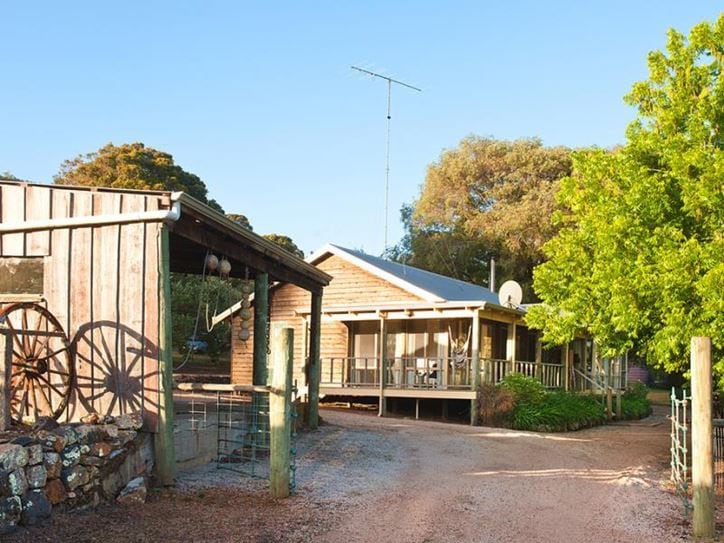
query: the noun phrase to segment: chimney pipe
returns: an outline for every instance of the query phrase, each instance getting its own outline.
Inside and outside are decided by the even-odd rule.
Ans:
[[[491,257],[490,264],[490,268],[489,289],[493,292],[495,292],[495,259]]]

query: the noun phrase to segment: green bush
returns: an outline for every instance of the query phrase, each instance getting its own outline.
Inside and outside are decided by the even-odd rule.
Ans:
[[[647,397],[649,390],[644,384],[637,382],[627,388],[622,396],[621,401],[622,420],[641,419],[651,414],[652,410],[650,401]]]
[[[598,399],[592,396],[566,392],[551,392],[545,394],[541,400],[536,403],[524,402],[519,402],[514,409],[512,421],[513,428],[522,430],[545,431],[570,431],[603,423],[606,418],[605,410]]]
[[[519,373],[511,373],[504,377],[500,384],[500,387],[509,391],[513,394],[516,404],[537,404],[541,402],[546,395],[546,390],[542,383],[538,380],[534,378],[525,376]]]

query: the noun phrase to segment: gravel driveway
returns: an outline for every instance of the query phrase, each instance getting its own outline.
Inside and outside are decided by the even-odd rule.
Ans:
[[[663,542],[688,540],[689,525],[682,520],[682,503],[666,489],[669,427],[662,412],[639,423],[607,426],[568,434],[540,434],[391,418],[380,419],[370,414],[330,409],[322,411],[326,423],[318,432],[305,434],[300,438],[298,459],[299,487],[297,496],[277,503],[268,498],[262,483],[239,478],[238,474],[209,467],[184,473],[176,489],[154,493],[146,507],[104,506],[93,512],[56,515],[53,526],[18,532],[15,541],[247,541],[270,542],[285,541],[401,543],[442,542]]]

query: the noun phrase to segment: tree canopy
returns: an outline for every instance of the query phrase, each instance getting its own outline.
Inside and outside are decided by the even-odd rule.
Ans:
[[[400,244],[388,253],[394,258],[460,279],[482,283],[487,283],[489,258],[496,255],[500,268],[500,277],[514,279],[529,287],[532,281],[532,268],[543,259],[542,246],[557,231],[551,222],[559,180],[571,174],[570,150],[563,147],[545,147],[537,138],[508,141],[470,136],[461,141],[458,147],[443,152],[438,161],[429,165],[419,198],[413,205],[403,209],[403,220],[407,233]]]
[[[577,331],[588,330],[603,349],[603,354],[616,354],[635,347],[650,363],[670,371],[687,369],[690,338],[695,335],[710,335],[719,357],[724,347],[724,111],[724,81],[721,76],[724,57],[724,15],[714,23],[701,23],[693,28],[688,38],[673,29],[669,31],[666,50],[648,54],[649,79],[635,84],[625,100],[637,108],[637,118],[628,126],[625,145],[613,152],[597,150],[574,154],[575,174],[563,181],[558,197],[563,210],[557,216],[561,231],[543,247],[549,260],[535,269],[535,288],[544,303],[530,310],[528,322],[544,331],[544,340],[560,343],[571,339]],[[720,357],[719,371],[724,370]]]
[[[188,172],[175,163],[171,154],[151,148],[137,142],[117,146],[110,143],[96,151],[64,161],[59,172],[54,178],[55,183],[69,185],[93,186],[145,190],[182,191],[220,211],[224,211],[215,200],[209,200],[206,184],[196,175]]]
[[[264,238],[275,243],[285,250],[296,256],[300,258],[304,258],[304,252],[295,244],[291,238],[285,235],[275,234],[267,234],[263,236]]]
[[[249,230],[253,231],[253,228],[249,220],[245,215],[236,213],[225,213],[227,218]]]

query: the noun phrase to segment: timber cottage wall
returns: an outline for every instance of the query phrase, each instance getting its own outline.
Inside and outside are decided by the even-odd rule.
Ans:
[[[418,297],[351,264],[336,255],[332,255],[315,265],[316,267],[332,276],[331,283],[324,289],[323,306],[339,306],[382,302],[421,301]],[[298,315],[295,311],[306,310],[310,305],[310,293],[289,283],[271,290],[270,295],[271,322],[277,323],[281,322],[293,327],[295,335],[294,370],[294,377],[301,386],[306,383],[303,370],[307,349],[308,335],[304,325],[305,321],[303,316]],[[247,342],[239,340],[240,320],[237,312],[232,319],[232,334],[231,379],[234,384],[251,384],[252,376],[253,326],[251,330],[252,335]],[[340,322],[323,319],[321,329],[321,358],[340,357],[348,357],[348,327]]]

